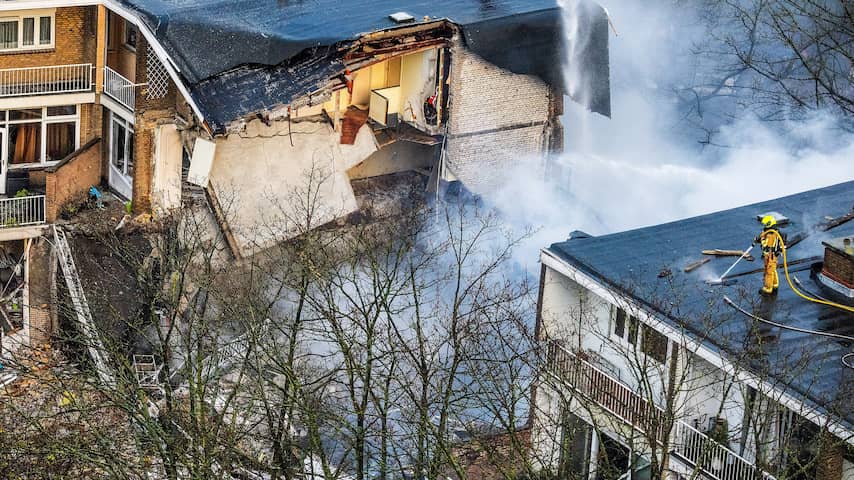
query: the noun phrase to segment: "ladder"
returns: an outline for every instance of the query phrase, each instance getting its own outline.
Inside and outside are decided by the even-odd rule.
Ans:
[[[64,231],[54,224],[53,229],[55,247],[60,267],[63,274],[76,315],[78,325],[87,345],[87,349],[92,359],[100,381],[107,386],[115,386],[116,382],[115,377],[106,360],[106,350],[94,322]]]

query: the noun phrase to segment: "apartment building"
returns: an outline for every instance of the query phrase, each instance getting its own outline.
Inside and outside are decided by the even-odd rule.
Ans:
[[[533,449],[543,468],[563,478],[590,479],[642,478],[785,479],[854,479],[854,412],[850,399],[854,389],[854,314],[847,310],[805,299],[788,286],[787,277],[804,297],[850,307],[854,304],[854,249],[850,248],[854,229],[854,181],[773,200],[665,224],[596,237],[577,232],[542,251],[541,295],[537,330],[543,349],[543,362],[532,401]],[[763,267],[758,249],[721,277],[763,227],[757,218],[773,214],[788,245],[778,294],[760,295]]]

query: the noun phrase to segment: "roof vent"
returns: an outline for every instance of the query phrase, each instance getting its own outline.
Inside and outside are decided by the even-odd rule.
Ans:
[[[591,238],[593,236],[581,230],[573,230],[569,235],[568,240],[575,240],[587,238]]]
[[[780,227],[789,223],[789,218],[776,211],[770,211],[768,212],[762,213],[756,216],[757,221],[761,221],[765,216],[772,216]]]
[[[821,243],[825,246],[825,253],[822,271],[818,275],[818,279],[823,286],[846,299],[848,303],[854,302],[854,236],[832,239]]]
[[[399,24],[412,22],[416,19],[410,14],[402,11],[398,12],[389,15],[390,19]]]

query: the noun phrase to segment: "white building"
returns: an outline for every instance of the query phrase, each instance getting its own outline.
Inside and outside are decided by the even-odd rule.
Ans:
[[[781,289],[775,297],[759,296],[763,262],[757,248],[754,261],[742,261],[721,281],[716,281],[737,258],[702,254],[702,250],[742,248],[762,230],[756,216],[775,211],[792,221],[782,221],[780,231],[787,236],[789,272],[796,287],[807,295],[853,306],[854,250],[844,251],[845,240],[854,234],[854,181],[783,198],[675,222],[598,237],[578,233],[543,250],[538,327],[544,362],[532,399],[533,446],[537,460],[563,478],[627,478],[631,468],[639,478],[707,478],[725,480],[752,478],[854,479],[854,369],[850,368],[854,341],[854,313],[802,299],[788,285],[781,265]]]

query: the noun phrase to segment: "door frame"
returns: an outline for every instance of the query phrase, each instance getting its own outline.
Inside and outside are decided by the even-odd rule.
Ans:
[[[7,133],[8,131],[6,127],[0,127],[0,194],[6,195],[6,181],[8,169],[7,142]]]
[[[128,144],[128,132],[133,129],[133,124],[120,116],[110,111],[109,119],[108,176],[108,182],[111,188],[127,199],[132,201],[133,179],[126,175],[127,165],[127,152],[129,148],[133,148],[133,146]],[[114,150],[114,142],[117,132],[115,127],[117,123],[121,125],[123,129],[125,152],[121,152],[124,156],[123,172],[116,168],[113,162],[116,154]]]

